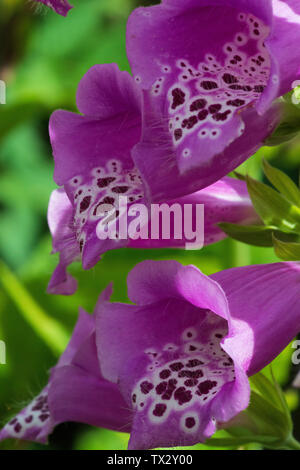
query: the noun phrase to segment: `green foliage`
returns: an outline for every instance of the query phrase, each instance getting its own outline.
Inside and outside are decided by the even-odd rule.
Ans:
[[[134,7],[146,2],[134,0],[74,0],[75,8],[69,13],[67,21],[46,8],[36,11],[32,3],[21,0],[11,0],[0,3],[1,48],[0,53],[2,76],[7,85],[7,104],[0,107],[0,278],[0,340],[4,339],[7,345],[7,365],[0,365],[0,425],[4,423],[42,389],[47,381],[49,369],[54,366],[76,322],[79,305],[91,313],[100,291],[110,282],[114,283],[113,301],[128,301],[126,290],[126,275],[135,264],[144,259],[176,259],[184,264],[195,264],[206,274],[233,267],[255,263],[272,262],[277,259],[273,251],[263,247],[275,245],[276,254],[283,256],[298,256],[297,240],[300,223],[299,192],[296,183],[292,184],[285,173],[297,180],[300,155],[300,143],[296,140],[284,146],[263,149],[245,163],[239,171],[251,173],[252,178],[248,178],[249,190],[255,206],[265,224],[254,227],[241,227],[223,224],[222,228],[235,239],[253,245],[248,246],[231,238],[197,252],[188,252],[177,250],[154,250],[150,251],[122,249],[107,253],[94,269],[84,273],[78,264],[71,267],[71,272],[79,281],[79,289],[73,297],[50,296],[46,294],[46,287],[57,260],[57,255],[51,256],[51,241],[47,226],[46,215],[49,196],[55,186],[52,179],[53,165],[47,127],[50,113],[57,108],[76,110],[75,97],[77,84],[89,67],[97,63],[117,62],[122,69],[129,69],[125,51],[125,32],[127,16]],[[59,432],[54,432],[49,448],[98,449],[125,449],[129,435],[80,426],[74,427],[68,425],[67,431],[70,437],[66,445]],[[240,430],[238,435],[221,429],[210,442],[194,447],[201,450],[224,448],[248,448],[254,439]],[[286,116],[272,138],[272,144],[290,140],[299,130],[299,111],[288,102]],[[281,385],[290,384],[291,347],[286,349],[275,361],[274,369]],[[265,172],[276,191],[253,179],[261,180],[261,156],[275,163],[282,171],[274,170],[265,163]],[[5,442],[0,444],[0,448],[42,449],[45,447],[26,443]],[[269,389],[256,391],[258,403],[270,393],[275,410],[278,404]],[[297,406],[297,402],[287,389],[292,407]]]
[[[290,177],[285,173],[264,160],[263,163],[263,168],[265,175],[272,184],[275,189],[266,184],[252,178],[248,175],[245,176],[236,172],[237,177],[247,182],[248,191],[254,207],[262,222],[262,225],[253,225],[243,226],[236,224],[223,223],[219,224],[223,231],[229,236],[236,240],[252,245],[264,247],[274,246],[275,253],[281,259],[287,261],[295,261],[300,260],[300,192],[298,187]]]

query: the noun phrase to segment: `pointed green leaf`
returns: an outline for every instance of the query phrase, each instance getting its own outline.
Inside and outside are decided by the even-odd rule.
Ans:
[[[292,180],[285,173],[269,164],[266,160],[263,160],[264,173],[275,188],[293,204],[300,207],[300,190]]]
[[[300,261],[300,243],[290,243],[282,241],[277,238],[273,234],[273,242],[276,255],[281,259],[285,261]]]
[[[266,225],[274,227],[284,232],[295,232],[300,233],[300,208],[290,203],[286,198],[270,187],[248,176],[247,177],[247,185],[250,196],[255,209]]]
[[[291,94],[286,96],[286,100],[281,102],[281,107],[282,117],[280,123],[272,135],[266,139],[265,144],[269,146],[276,146],[289,141],[293,139],[300,131],[300,109],[292,103],[292,97],[293,91]]]
[[[282,240],[287,240],[285,241],[292,242],[298,240],[297,234],[288,234],[277,230],[273,227],[260,225],[240,225],[228,223],[219,223],[218,225],[227,235],[235,240],[254,246],[269,247],[273,246],[273,234]]]

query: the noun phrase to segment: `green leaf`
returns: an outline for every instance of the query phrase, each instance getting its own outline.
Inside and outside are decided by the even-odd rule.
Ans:
[[[20,312],[36,332],[56,355],[60,355],[64,350],[69,340],[69,334],[61,324],[56,320],[47,315],[39,305],[35,301],[27,290],[8,268],[4,263],[0,261],[0,280],[4,289],[9,296],[18,308]]]
[[[295,232],[300,233],[300,208],[290,203],[286,198],[270,187],[248,176],[247,177],[247,183],[248,191],[255,209],[266,225],[274,227],[284,232]]]
[[[284,242],[278,239],[273,234],[273,239],[274,249],[277,256],[281,259],[285,261],[299,261],[300,259],[300,243],[290,243]]]
[[[251,225],[247,226],[228,223],[219,223],[218,226],[229,236],[235,240],[255,246],[266,247],[273,247],[273,234],[275,234],[282,239],[286,239],[289,241],[293,241],[298,238],[296,234],[288,234],[277,230],[273,227],[260,225]]]
[[[285,173],[269,164],[266,160],[263,160],[263,164],[264,172],[267,177],[274,187],[293,204],[300,207],[300,190],[292,180]]]
[[[292,94],[290,94],[285,101],[282,101],[282,119],[279,125],[274,132],[270,137],[266,139],[265,144],[269,146],[276,146],[289,141],[293,139],[300,131],[300,109],[292,103],[291,98]]]

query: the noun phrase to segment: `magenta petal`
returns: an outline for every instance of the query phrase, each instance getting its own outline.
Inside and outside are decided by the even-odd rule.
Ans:
[[[130,429],[131,415],[116,385],[104,380],[100,373],[95,340],[95,318],[81,310],[79,317],[70,341],[57,366],[52,369],[49,383],[38,396],[0,431],[0,440],[11,438],[16,438],[46,443],[48,436],[56,425],[64,421],[77,421],[126,432]],[[108,300],[111,294],[111,285],[99,297],[98,305]]]
[[[127,406],[120,393],[117,386],[98,377],[92,376],[80,368],[72,365],[56,368],[52,375],[50,391],[49,392],[49,401],[53,418],[56,424],[67,421],[74,421],[124,432],[129,432],[131,423],[131,415],[127,408]]]
[[[128,287],[128,295],[130,300],[140,305],[147,305],[160,300],[170,298],[184,299],[197,307],[211,310],[216,314],[228,320],[229,316],[227,302],[224,293],[218,284],[204,274],[193,265],[183,266],[179,263],[175,261],[143,261],[133,268],[129,274],[127,279]],[[197,294],[201,291],[201,295]]]
[[[273,131],[280,119],[279,109],[270,110],[273,100],[280,95],[280,74],[277,58],[280,54],[271,45],[279,43],[279,35],[274,24],[272,13],[272,2],[222,0],[199,2],[191,0],[183,3],[176,0],[169,0],[153,7],[136,9],[129,18],[127,34],[127,51],[136,80],[144,91],[145,103],[142,140],[135,149],[134,160],[147,184],[147,195],[158,201],[180,196],[208,186],[230,172],[253,154]],[[282,52],[287,63],[293,59],[292,51],[283,45]]]
[[[120,71],[117,64],[103,64],[91,67],[81,80],[78,87],[77,94],[77,108],[83,115],[97,117],[102,120],[109,119],[121,114],[129,116],[131,114],[136,116],[140,115],[141,105],[141,92],[127,71]]]
[[[300,305],[299,296],[300,274],[300,265],[296,263],[279,263],[275,264],[251,266],[232,269],[214,274],[212,278],[221,285],[226,294],[233,323],[233,328],[237,333],[225,341],[224,347],[229,354],[234,350],[238,355],[238,359],[249,375],[256,373],[269,363],[284,349],[300,330],[300,317],[299,313]]]
[[[51,8],[57,13],[63,16],[67,16],[68,11],[74,7],[72,6],[71,6],[67,0],[33,0],[42,3]]]
[[[8,422],[0,432],[0,441],[6,439],[18,439],[34,441],[45,444],[47,443],[48,435],[52,432],[54,425],[48,404],[48,387],[46,387],[35,399],[16,416]]]
[[[300,6],[298,0],[273,0],[273,8],[274,20],[272,33],[267,43],[267,45],[273,57],[274,63],[274,68],[278,74],[274,77],[278,90],[278,96],[282,95],[288,92],[293,88],[293,84],[300,76],[300,65],[299,67],[300,57],[299,48],[295,48],[294,45],[300,42]]]
[[[228,315],[226,301],[217,284],[213,284],[194,267],[182,267],[178,262],[144,262],[137,266],[130,275],[128,282],[130,298],[143,304],[138,306],[104,303],[97,309],[96,326],[96,339],[102,374],[106,379],[119,384],[120,390],[129,406],[133,408],[134,414],[129,449],[155,448],[159,446],[190,445],[204,441],[216,431],[216,422],[229,420],[247,406],[249,401],[249,386],[246,374],[234,357],[228,356],[222,346],[222,339],[233,334],[230,325],[224,318]],[[134,285],[138,293],[134,298],[131,294]]]
[[[141,128],[141,95],[135,83],[127,72],[121,72],[115,64],[107,64],[93,66],[84,76],[78,86],[77,99],[78,108],[82,112],[83,116],[65,111],[55,111],[50,120],[50,136],[55,162],[54,180],[60,185],[67,183],[72,178],[79,175],[84,178],[93,169],[105,164],[110,159],[120,159],[125,167],[132,168],[130,150],[139,140]]]
[[[60,259],[58,265],[53,273],[47,289],[48,293],[52,294],[71,295],[77,290],[77,281],[71,275],[67,273],[67,268],[74,260],[78,259],[80,254],[79,245],[76,239],[76,235],[73,226],[73,208],[66,194],[63,189],[53,190],[50,199],[48,209],[48,224],[52,235],[53,253],[59,252]]]
[[[196,215],[195,206],[200,204],[204,204],[204,245],[209,245],[217,242],[225,238],[226,234],[217,226],[221,222],[233,223],[245,225],[259,223],[260,219],[255,211],[248,193],[246,182],[229,177],[225,177],[200,191],[188,195],[168,202],[169,207],[180,205],[183,215],[186,204],[193,204],[193,211],[190,221],[191,227],[199,227],[199,220],[196,219]],[[155,248],[186,247],[190,241],[185,236],[184,218],[182,218],[182,224],[181,229],[182,237],[176,240],[173,229],[170,239],[164,240],[161,232],[158,240],[153,239],[144,240],[142,239],[130,240],[129,247],[147,249]],[[193,240],[193,248],[197,250],[197,242]],[[151,234],[151,225],[149,222],[148,233]],[[201,223],[201,229],[203,224]]]
[[[273,105],[263,116],[259,116],[254,109],[249,109],[243,113],[243,117],[245,125],[245,130],[242,135],[233,142],[222,152],[209,159],[206,153],[201,153],[201,146],[191,148],[187,155],[182,161],[182,172],[179,167],[178,152],[174,148],[166,124],[157,111],[149,108],[151,101],[146,101],[142,140],[137,144],[132,152],[136,167],[138,168],[145,183],[147,196],[156,202],[168,200],[189,194],[212,184],[232,171],[258,150],[265,140],[276,128],[281,118],[280,105]],[[187,168],[190,164],[193,168]]]

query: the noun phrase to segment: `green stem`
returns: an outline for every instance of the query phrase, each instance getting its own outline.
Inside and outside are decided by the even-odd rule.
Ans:
[[[0,259],[0,280],[5,291],[17,307],[22,315],[35,331],[43,340],[53,352],[56,356],[61,354],[64,350],[68,342],[69,334],[59,322],[49,316],[37,303],[21,283],[3,262]]]
[[[288,450],[300,450],[300,443],[292,436],[290,436],[287,440],[285,444],[284,448]]]

